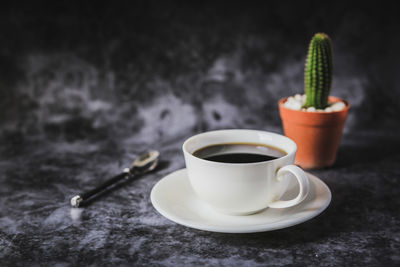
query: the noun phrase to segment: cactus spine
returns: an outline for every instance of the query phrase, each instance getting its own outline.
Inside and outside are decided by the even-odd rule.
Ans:
[[[305,86],[306,100],[305,107],[314,107],[317,109],[324,109],[328,103],[328,99],[332,81],[332,71],[333,67],[332,58],[332,42],[328,35],[324,33],[316,33],[313,37],[310,43],[305,68]]]

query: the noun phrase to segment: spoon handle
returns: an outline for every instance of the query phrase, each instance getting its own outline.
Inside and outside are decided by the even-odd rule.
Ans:
[[[131,174],[128,167],[121,173],[107,180],[100,185],[93,189],[82,193],[75,196],[71,198],[70,202],[72,207],[79,207],[81,203],[89,198],[94,195],[106,189],[112,185],[118,182],[131,175]]]

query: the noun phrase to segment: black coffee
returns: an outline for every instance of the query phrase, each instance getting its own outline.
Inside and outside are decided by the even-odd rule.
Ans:
[[[251,163],[262,162],[271,160],[279,158],[287,154],[286,152],[274,147],[256,143],[226,143],[222,144],[212,145],[198,149],[192,154],[195,156],[207,160],[224,163]]]

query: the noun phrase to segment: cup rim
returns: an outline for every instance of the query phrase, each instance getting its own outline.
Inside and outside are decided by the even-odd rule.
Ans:
[[[182,146],[182,151],[183,149],[184,154],[190,158],[209,164],[224,166],[250,166],[266,164],[286,159],[290,157],[297,152],[297,144],[291,139],[286,136],[280,134],[267,131],[260,130],[246,129],[222,129],[220,130],[208,131],[193,135],[185,140]],[[195,156],[187,150],[187,146],[189,142],[196,138],[198,138],[203,135],[211,133],[226,132],[231,131],[240,131],[247,132],[262,133],[280,137],[285,139],[295,147],[292,151],[288,151],[284,150],[287,154],[283,156],[272,160],[258,162],[248,163],[231,163],[217,162],[203,159]],[[281,149],[278,145],[277,148]]]

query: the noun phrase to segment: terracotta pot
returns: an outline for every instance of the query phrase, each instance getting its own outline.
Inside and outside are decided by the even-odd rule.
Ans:
[[[283,104],[286,102],[287,98],[279,100],[279,109],[285,135],[295,141],[299,149],[296,154],[295,163],[306,169],[319,168],[325,167],[333,165],[341,138],[342,133],[347,114],[350,106],[348,102],[336,97],[330,96],[328,102],[337,102],[342,101],[346,103],[346,107],[342,111],[328,112],[310,112],[294,110],[286,108]]]

